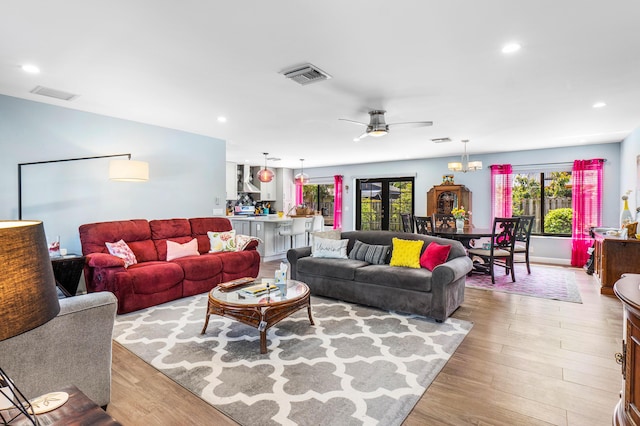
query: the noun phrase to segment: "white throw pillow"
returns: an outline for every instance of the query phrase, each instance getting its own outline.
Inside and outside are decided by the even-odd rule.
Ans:
[[[318,231],[310,233],[310,241],[312,250],[312,254],[314,251],[314,242],[315,238],[319,238],[335,240],[340,240],[342,229],[334,229],[336,230],[322,231]]]
[[[167,261],[183,257],[195,255],[199,255],[198,248],[198,242],[195,238],[190,241],[186,243],[182,244],[175,242],[167,240]]]
[[[312,257],[325,258],[348,259],[347,252],[348,239],[340,240],[327,239],[316,237],[314,240],[312,248]]]

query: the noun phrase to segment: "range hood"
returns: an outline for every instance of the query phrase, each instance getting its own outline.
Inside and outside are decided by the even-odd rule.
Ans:
[[[262,191],[252,183],[252,177],[250,167],[249,165],[243,165],[244,169],[242,187],[242,192],[253,193],[259,193]]]

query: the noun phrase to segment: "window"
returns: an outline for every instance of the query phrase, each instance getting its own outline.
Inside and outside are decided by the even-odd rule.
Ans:
[[[334,184],[309,184],[303,186],[303,202],[307,208],[310,208],[316,211],[320,211],[324,219],[325,226],[333,226],[334,218]]]
[[[532,233],[540,235],[571,236],[572,216],[573,216],[572,203],[571,170],[567,171],[554,171],[514,173],[512,193],[512,212],[514,216],[521,215],[531,215],[535,216]]]

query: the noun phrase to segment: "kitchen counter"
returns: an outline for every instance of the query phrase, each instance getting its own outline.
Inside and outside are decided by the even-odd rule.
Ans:
[[[277,214],[269,214],[271,215],[266,215],[248,216],[242,215],[228,216],[227,218],[232,221],[247,221],[268,222],[278,222],[280,223],[285,222],[289,222],[293,219],[284,215],[281,219]]]
[[[258,250],[263,260],[268,261],[282,259],[286,258],[286,253],[290,246],[290,240],[289,236],[282,236],[278,233],[280,228],[289,224],[292,222],[292,218],[285,216],[281,218],[277,214],[250,216],[239,215],[227,217],[238,234],[248,235],[262,239],[262,243],[258,245]],[[294,243],[295,247],[302,247],[307,245],[307,233],[294,237]],[[306,226],[307,231],[311,230],[313,216],[307,217]]]

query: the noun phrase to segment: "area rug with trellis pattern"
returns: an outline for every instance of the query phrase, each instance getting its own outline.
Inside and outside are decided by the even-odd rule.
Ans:
[[[582,303],[575,277],[576,270],[559,266],[531,265],[531,274],[527,274],[526,264],[515,264],[515,271],[516,282],[512,282],[511,275],[505,275],[504,268],[496,267],[494,271],[495,279],[495,284],[491,283],[491,275],[475,274],[466,278],[465,287],[502,292],[576,303]]]
[[[305,309],[290,316],[268,330],[268,352],[260,355],[258,331],[234,320],[212,315],[206,333],[200,334],[205,318],[208,294],[201,294],[131,313],[117,316],[114,331],[114,339],[173,380],[243,425],[400,425],[473,326],[471,322],[450,318],[441,324],[424,317],[396,313],[312,296],[312,308],[315,325],[311,325]]]

